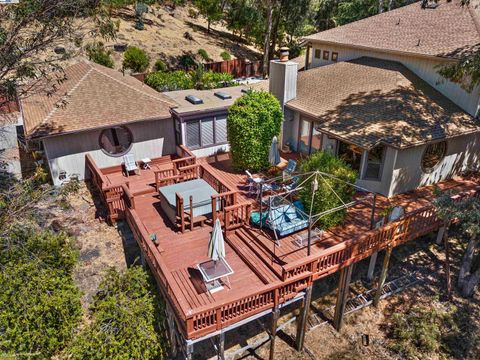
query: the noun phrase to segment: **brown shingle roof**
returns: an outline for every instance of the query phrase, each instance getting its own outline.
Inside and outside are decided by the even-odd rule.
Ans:
[[[402,65],[396,62],[363,57],[349,62],[341,62],[298,73],[297,97],[285,105],[319,120],[319,127],[322,131],[368,149],[381,142],[400,148],[421,144],[437,139],[446,138],[480,131],[480,123]]]
[[[171,99],[150,88],[131,76],[125,76],[119,72],[91,62],[82,61],[65,69],[66,80],[58,85],[58,89],[53,95],[48,96],[43,92],[34,93],[20,101],[24,119],[25,134],[30,137],[41,137],[68,132],[73,132],[145,120],[162,119],[170,118],[170,107],[176,105]]]
[[[381,50],[397,51],[432,56],[457,58],[463,53],[471,51],[480,44],[479,25],[478,15],[471,6],[461,6],[461,0],[454,0],[450,2],[439,0],[437,8],[422,9],[419,2],[342,26],[308,36],[305,40],[359,47],[373,48]]]

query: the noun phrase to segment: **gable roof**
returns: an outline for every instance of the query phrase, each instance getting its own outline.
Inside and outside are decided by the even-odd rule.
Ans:
[[[306,41],[345,45],[353,47],[375,49],[383,51],[393,51],[428,56],[448,58],[459,58],[462,54],[470,52],[480,45],[480,23],[478,15],[471,6],[461,6],[461,0],[454,0],[450,2],[440,0],[435,8],[421,9],[421,1],[345,25],[314,34],[305,38]]]
[[[298,73],[297,97],[287,103],[286,107],[300,112],[317,120],[321,131],[367,149],[381,143],[401,148],[423,144],[432,141],[480,131],[480,122],[472,117],[401,64],[397,62],[364,57],[354,60],[336,63]]]
[[[39,137],[86,130],[140,121],[171,118],[170,108],[175,105],[174,101],[149,87],[131,76],[124,76],[121,72],[90,62],[82,61],[64,69],[66,80],[60,83],[57,90],[50,96],[42,92],[36,92],[20,100],[24,121],[25,134],[29,137]]]

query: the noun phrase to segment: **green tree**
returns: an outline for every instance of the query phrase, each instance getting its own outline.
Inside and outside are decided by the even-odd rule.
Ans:
[[[228,111],[227,124],[227,128],[228,140],[230,144],[233,163],[234,167],[239,170],[250,170],[255,171],[267,168],[269,166],[268,157],[269,150],[271,143],[273,137],[279,135],[283,119],[283,114],[278,100],[271,93],[252,91],[247,94],[237,99]]]
[[[468,240],[468,243],[463,256],[458,277],[458,286],[463,297],[471,297],[480,280],[480,254],[478,253],[480,249],[480,198],[476,197],[472,198],[466,198],[458,200],[454,200],[451,192],[444,192],[436,191],[436,198],[434,202],[438,215],[445,223],[449,223],[455,219],[459,221],[459,225],[462,232]]]
[[[144,50],[136,47],[128,47],[124,54],[123,64],[123,68],[130,69],[134,72],[139,73],[144,72],[148,68],[150,61],[149,57]]]
[[[328,152],[318,151],[311,155],[300,164],[301,172],[308,173],[319,171],[331,175],[305,176],[306,183],[299,192],[300,197],[305,206],[308,211],[312,208],[312,214],[319,214],[340,206],[351,201],[355,191],[354,187],[349,184],[354,184],[358,174],[353,170],[344,161]],[[347,209],[343,209],[324,216],[319,219],[317,224],[323,229],[327,229],[339,224],[343,221],[347,213]],[[318,189],[312,198],[313,181],[316,179],[318,185]]]
[[[72,240],[63,234],[54,234],[48,231],[40,232],[36,229],[24,226],[12,228],[5,236],[0,237],[0,246],[3,250],[0,254],[0,286],[2,290],[0,294],[0,353],[9,354],[27,353],[38,358],[47,358],[61,350],[73,337],[75,328],[81,319],[82,313],[80,299],[81,295],[74,283],[72,274],[76,261],[77,254],[74,249]]]
[[[95,297],[91,310],[92,322],[78,334],[63,354],[67,359],[163,359],[165,341],[160,336],[160,325],[162,321],[162,306],[148,273],[140,267],[134,266],[121,273],[112,268],[107,272],[105,277],[99,286],[99,290]]]
[[[220,0],[194,0],[193,3],[198,9],[201,15],[206,18],[207,22],[207,30],[209,34],[211,29],[211,24],[221,20],[223,16],[223,2]]]

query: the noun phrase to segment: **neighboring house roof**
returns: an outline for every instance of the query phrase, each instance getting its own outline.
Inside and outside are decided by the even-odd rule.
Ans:
[[[247,88],[247,86],[236,86],[232,87],[207,90],[197,90],[193,89],[173,91],[163,93],[178,105],[173,108],[174,113],[185,115],[199,112],[216,111],[226,109],[232,105],[236,99],[240,97],[244,94],[242,90]],[[192,95],[201,99],[204,103],[195,105],[186,100],[186,96]],[[223,100],[214,94],[218,92],[224,93],[231,96],[231,99],[227,99]]]
[[[396,62],[365,57],[354,60],[336,63],[298,73],[297,97],[286,104],[288,108],[299,111],[320,121],[319,129],[323,132],[368,149],[381,142],[399,148],[403,148],[421,144],[436,140],[480,131],[480,123],[401,64]]]
[[[300,71],[304,70],[305,66],[305,60],[306,58],[304,54],[292,59],[289,60],[298,64],[298,71]]]
[[[171,99],[159,93],[131,76],[124,76],[121,72],[90,62],[82,61],[64,69],[66,80],[60,83],[57,90],[50,96],[43,92],[35,92],[20,101],[24,120],[25,133],[27,137],[39,137],[86,130],[140,121],[170,118],[170,107],[176,105]]]
[[[478,15],[472,6],[461,6],[461,0],[454,0],[450,2],[440,0],[435,8],[422,9],[419,2],[386,12],[355,22],[308,36],[303,40],[365,48],[372,48],[385,51],[393,51],[411,53],[428,56],[452,58],[458,58],[463,53],[470,52],[480,45],[480,29]]]

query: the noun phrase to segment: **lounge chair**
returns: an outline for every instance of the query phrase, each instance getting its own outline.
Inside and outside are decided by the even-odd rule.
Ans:
[[[134,155],[132,154],[127,154],[123,156],[123,164],[125,168],[126,176],[128,177],[130,172],[132,172],[132,171],[136,174],[140,173],[139,172],[139,168],[137,163],[134,158]]]
[[[284,180],[285,179],[291,176],[294,171],[296,170],[297,163],[295,160],[290,159],[289,161],[288,159],[287,167],[283,170],[282,174]]]

